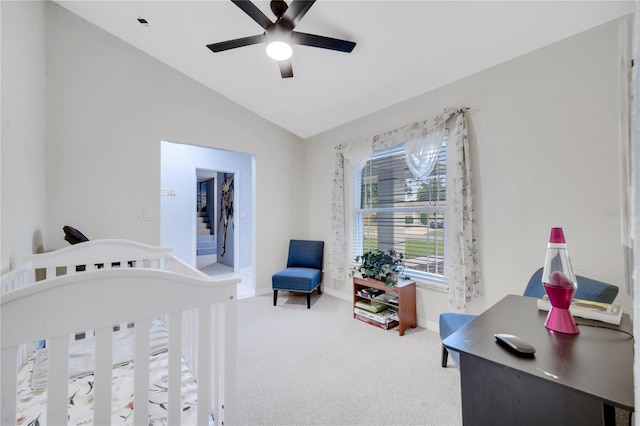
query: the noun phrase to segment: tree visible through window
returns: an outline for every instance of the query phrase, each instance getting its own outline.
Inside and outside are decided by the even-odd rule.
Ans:
[[[356,174],[354,243],[353,248],[353,257],[369,251],[393,249],[404,254],[406,266],[405,272],[415,278],[428,278],[445,279],[445,271],[447,223],[446,219],[447,205],[446,199],[447,179],[446,169],[447,135],[443,139],[437,163],[430,174],[423,178],[415,178],[406,165],[403,146],[376,153],[370,158],[361,172]]]

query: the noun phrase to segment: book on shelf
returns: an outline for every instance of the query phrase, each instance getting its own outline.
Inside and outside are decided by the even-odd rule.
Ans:
[[[363,289],[358,289],[356,293],[359,297],[370,299],[372,299],[372,296],[367,292],[363,291]]]
[[[369,287],[362,287],[357,290],[357,292],[359,296],[367,298],[372,299],[382,294],[385,294],[385,290],[377,289]]]
[[[612,324],[619,325],[621,322],[622,310],[621,305],[617,305],[578,299],[573,299],[569,308],[570,312],[573,316],[600,321]],[[551,304],[547,295],[546,294],[537,300],[537,305],[538,309],[547,311],[551,308]]]
[[[386,293],[385,291],[385,293],[375,296],[373,300],[380,302],[397,306],[398,304],[398,298],[396,294],[392,293]]]
[[[392,321],[388,323],[380,323],[363,316],[356,314],[355,313],[355,318],[366,323],[370,324],[383,329],[388,330],[398,326],[400,322],[396,321]]]
[[[359,315],[382,324],[387,324],[393,321],[399,321],[398,313],[394,310],[388,308],[378,313],[373,313],[359,308],[354,306],[354,314]]]
[[[387,305],[377,301],[373,300],[359,300],[355,302],[355,306],[369,312],[377,313],[387,309]]]

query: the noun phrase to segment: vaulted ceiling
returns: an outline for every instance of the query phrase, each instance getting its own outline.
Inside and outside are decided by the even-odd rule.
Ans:
[[[634,1],[386,1],[361,0],[351,1],[317,0],[296,27],[298,31],[354,41],[357,45],[351,54],[310,47],[295,45],[292,60],[294,78],[282,79],[277,63],[266,56],[263,43],[213,54],[206,44],[259,34],[264,30],[238,7],[228,0],[171,1],[55,1],[62,6],[253,112],[303,138],[307,138],[360,117],[514,58],[632,12]],[[265,15],[274,20],[268,1],[253,1]],[[147,21],[146,25],[139,22],[140,17]]]

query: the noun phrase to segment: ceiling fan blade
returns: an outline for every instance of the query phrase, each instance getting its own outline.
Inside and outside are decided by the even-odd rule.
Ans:
[[[290,60],[282,60],[284,61],[279,61],[279,66],[282,78],[292,78],[293,76],[292,64]]]
[[[296,26],[309,9],[315,2],[315,0],[293,0],[279,21],[283,22],[292,29]]]
[[[293,31],[291,33],[291,38],[292,42],[297,44],[339,51],[348,53],[352,51],[356,44],[355,42],[338,39]]]
[[[231,0],[234,4],[240,8],[255,21],[264,29],[273,23],[262,11],[249,0]]]
[[[260,35],[252,36],[236,39],[221,42],[217,43],[208,44],[207,47],[214,52],[219,52],[249,45],[261,43],[265,41],[265,34]]]

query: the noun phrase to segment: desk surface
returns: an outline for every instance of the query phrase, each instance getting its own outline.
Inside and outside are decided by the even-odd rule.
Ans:
[[[445,347],[499,364],[597,398],[605,403],[632,411],[634,404],[633,369],[633,340],[629,335],[617,330],[623,330],[632,333],[632,325],[628,315],[624,314],[620,326],[575,317],[581,334],[571,335],[549,331],[543,324],[548,312],[537,310],[536,299],[522,296],[509,295],[465,326],[444,340]],[[515,334],[536,347],[534,358],[523,358],[509,352],[496,343],[493,335],[497,333]]]

